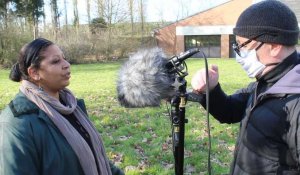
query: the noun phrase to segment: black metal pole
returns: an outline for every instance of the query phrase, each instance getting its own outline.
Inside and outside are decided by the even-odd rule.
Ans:
[[[186,89],[186,81],[182,78],[180,81],[182,85],[179,88],[179,92],[177,96],[172,99],[172,107],[174,107],[172,110],[171,114],[173,127],[172,135],[173,143],[173,151],[175,162],[175,174],[178,175],[183,175],[184,169],[184,143],[185,127],[185,123],[187,123],[187,121],[185,118],[185,105],[187,100]]]

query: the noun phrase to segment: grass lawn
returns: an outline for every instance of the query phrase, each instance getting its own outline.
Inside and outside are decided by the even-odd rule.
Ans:
[[[136,175],[140,174],[149,175],[165,175],[174,174],[174,160],[172,151],[171,124],[167,111],[167,105],[163,104],[157,108],[151,108],[129,109],[121,107],[118,103],[116,96],[116,84],[117,72],[123,62],[118,62],[81,65],[72,65],[72,78],[69,88],[74,92],[77,97],[85,100],[89,115],[101,134],[103,138],[108,156],[116,164],[125,171],[127,175]],[[186,117],[189,121],[185,126],[185,157],[184,161],[185,169],[185,174],[207,174],[208,142],[205,112],[197,103],[192,102],[188,102],[186,108]],[[238,132],[238,124],[229,125],[220,123],[210,116],[212,143],[212,153],[211,158],[213,174],[223,174],[228,173],[235,143],[236,136]],[[219,66],[220,81],[219,81],[225,92],[232,93],[238,89],[245,86],[251,81],[241,67],[236,63],[234,59],[208,59],[209,64],[215,64]],[[0,70],[0,111],[4,108],[14,96],[18,90],[19,84],[13,82],[8,79],[9,70]],[[187,62],[189,74],[186,78],[189,90],[192,75],[200,68],[204,67],[204,61],[201,59],[189,59]]]

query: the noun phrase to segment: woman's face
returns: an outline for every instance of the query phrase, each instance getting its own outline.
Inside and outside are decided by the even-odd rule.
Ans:
[[[42,51],[40,56],[44,58],[41,62],[40,66],[37,70],[37,72],[39,76],[39,80],[38,85],[44,89],[44,91],[45,91],[51,95],[59,93],[57,92],[69,85],[70,73],[70,65],[68,61],[66,61],[63,53],[59,47],[55,45],[51,45],[48,47],[43,51]]]

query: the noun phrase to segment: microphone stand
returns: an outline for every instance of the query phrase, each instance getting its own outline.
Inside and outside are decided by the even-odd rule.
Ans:
[[[169,73],[176,73],[177,75],[173,84],[173,85],[177,90],[176,94],[171,100],[171,114],[172,130],[173,152],[174,157],[175,161],[175,175],[183,175],[184,171],[184,146],[185,124],[189,122],[185,117],[185,107],[188,97],[188,95],[186,91],[187,83],[184,77],[188,75],[187,66],[184,60],[199,52],[199,48],[194,48],[178,56],[174,56],[166,66],[170,71]]]
[[[173,151],[173,153],[175,161],[175,174],[178,175],[183,175],[184,159],[184,141],[185,129],[185,125],[188,121],[185,117],[185,106],[187,101],[186,86],[186,80],[182,77],[178,77],[177,80],[180,84],[178,89],[178,93],[172,98],[171,103],[172,108],[171,112],[172,130]]]

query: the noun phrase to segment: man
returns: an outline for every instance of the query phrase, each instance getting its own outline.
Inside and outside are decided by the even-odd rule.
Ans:
[[[238,175],[255,174],[259,175],[270,174],[300,174],[300,91],[300,62],[295,46],[298,42],[299,30],[298,23],[295,14],[285,5],[279,1],[269,0],[257,3],[247,8],[239,17],[233,32],[236,36],[236,43],[232,45],[236,53],[237,60],[250,77],[256,78],[255,82],[249,84],[246,88],[242,89],[231,95],[226,95],[222,90],[221,86],[218,82],[218,70],[217,66],[212,66],[209,70],[210,113],[218,120],[222,123],[235,123],[240,122],[240,132],[237,141],[232,164],[230,174]],[[205,93],[205,71],[201,70],[196,73],[192,79],[192,88],[199,93]],[[201,103],[205,108],[205,95]]]

